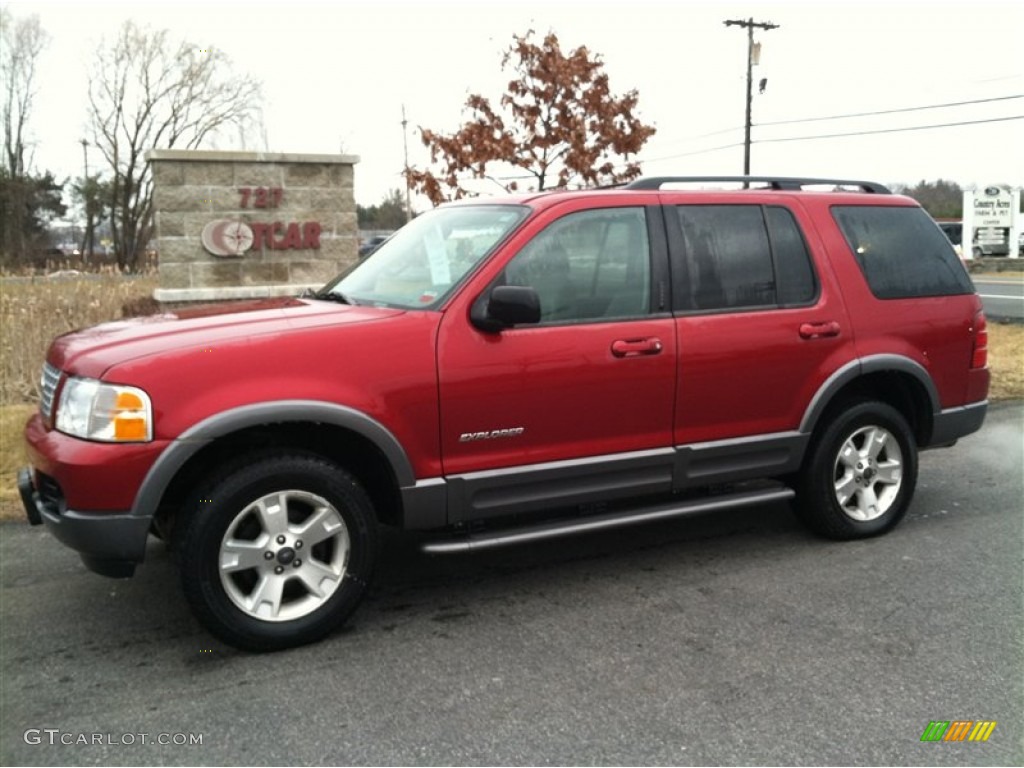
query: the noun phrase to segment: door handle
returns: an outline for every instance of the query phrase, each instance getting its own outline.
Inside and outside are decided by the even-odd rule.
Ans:
[[[802,338],[809,339],[835,337],[840,334],[840,326],[838,322],[834,321],[825,321],[827,322],[807,323],[800,324],[799,333]]]
[[[611,346],[611,351],[613,355],[620,358],[659,354],[663,348],[661,340],[657,338],[622,339],[614,341]]]

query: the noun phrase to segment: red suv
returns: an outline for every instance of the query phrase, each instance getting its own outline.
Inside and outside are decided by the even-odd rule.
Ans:
[[[313,295],[185,310],[73,332],[54,340],[43,368],[41,408],[25,427],[32,467],[18,476],[30,522],[44,524],[98,573],[126,578],[143,559],[150,532],[177,548],[185,594],[199,619],[216,636],[241,648],[266,651],[316,640],[339,625],[354,611],[373,574],[379,525],[433,532],[424,549],[438,553],[490,547],[792,497],[800,519],[823,536],[846,539],[883,534],[904,516],[915,488],[918,450],[948,445],[981,427],[987,407],[986,328],[980,300],[946,236],[916,203],[869,182],[744,178],[745,190],[672,189],[693,179],[655,178],[607,190],[567,191],[447,205],[414,219],[371,255]]]

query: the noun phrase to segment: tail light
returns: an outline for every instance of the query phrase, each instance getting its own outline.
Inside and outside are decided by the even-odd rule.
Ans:
[[[987,364],[987,343],[988,339],[987,328],[987,321],[983,311],[980,311],[975,315],[973,327],[973,341],[971,361],[971,368],[976,369],[985,368]]]

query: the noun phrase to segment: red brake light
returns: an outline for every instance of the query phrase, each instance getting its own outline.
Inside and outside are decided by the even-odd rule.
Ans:
[[[987,321],[983,311],[979,311],[975,317],[973,329],[974,333],[971,363],[971,369],[977,369],[986,367],[987,363],[987,342],[988,338],[987,329]]]

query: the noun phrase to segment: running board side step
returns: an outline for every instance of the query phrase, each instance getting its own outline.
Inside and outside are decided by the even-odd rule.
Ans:
[[[593,532],[658,521],[716,510],[730,509],[755,504],[788,501],[796,496],[791,488],[773,488],[738,493],[712,498],[665,504],[651,507],[641,512],[636,511],[615,513],[587,518],[582,518],[500,531],[489,534],[468,535],[455,539],[425,542],[421,547],[422,551],[429,554],[451,554],[520,544],[582,533]]]

